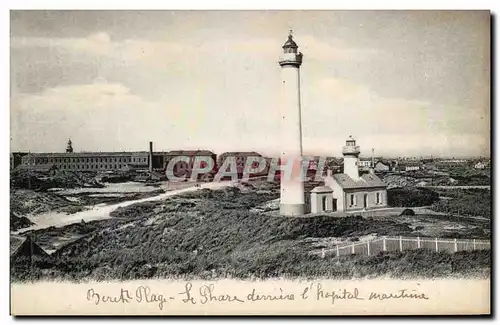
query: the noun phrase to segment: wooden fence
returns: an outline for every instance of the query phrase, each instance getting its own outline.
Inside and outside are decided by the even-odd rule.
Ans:
[[[383,237],[361,242],[356,242],[345,244],[341,244],[332,249],[324,249],[320,252],[323,259],[327,254],[334,254],[337,256],[343,256],[355,254],[368,256],[377,254],[383,251],[399,251],[421,249],[429,249],[438,252],[445,251],[452,252],[490,249],[490,241],[486,240],[466,239],[429,238],[425,237],[400,237]]]

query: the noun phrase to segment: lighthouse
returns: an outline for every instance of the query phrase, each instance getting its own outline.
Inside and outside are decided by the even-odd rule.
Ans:
[[[282,47],[283,52],[279,60],[279,64],[281,68],[282,97],[281,102],[281,162],[282,166],[293,166],[288,173],[282,170],[280,201],[280,214],[284,216],[295,216],[304,214],[304,187],[303,180],[301,176],[302,154],[301,108],[300,89],[300,67],[302,63],[302,54],[298,50],[298,46],[293,39],[291,30],[288,39]]]
[[[361,178],[359,176],[358,163],[358,159],[360,152],[360,147],[355,145],[357,144],[355,140],[352,136],[348,136],[350,137],[346,140],[346,145],[344,146],[342,151],[344,158],[344,174],[346,174],[355,181],[357,181]]]

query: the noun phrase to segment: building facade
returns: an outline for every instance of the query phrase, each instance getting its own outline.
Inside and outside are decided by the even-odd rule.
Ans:
[[[360,170],[369,170],[372,165],[372,160],[370,159],[359,159],[358,162],[358,166]]]
[[[387,162],[382,161],[378,161],[375,165],[374,170],[379,172],[383,172],[390,171],[391,168],[391,164]]]
[[[214,164],[214,165],[211,171],[203,175],[199,175],[199,177],[212,177],[216,170],[215,166],[217,155],[211,151],[205,150],[173,150],[165,153],[165,168],[169,165],[174,158],[179,157],[186,157],[188,158],[182,161],[173,162],[173,175],[177,177],[191,177],[194,164],[196,157],[199,157],[206,160],[211,160]],[[208,165],[203,161],[202,160],[200,168],[204,168]]]
[[[77,171],[100,171],[121,170],[125,170],[128,165],[148,164],[149,160],[149,152],[84,152],[74,153],[33,153],[23,156],[22,161],[22,165],[33,165],[54,164],[58,170]],[[158,155],[162,153],[155,153]]]
[[[360,176],[360,172],[358,168],[358,157],[361,149],[356,145],[356,141],[351,136],[347,139],[346,144],[343,148],[344,162],[344,173],[332,174],[330,171],[324,179],[324,186],[314,188],[311,192],[311,211],[313,211],[313,200],[315,203],[314,212],[331,211],[337,211],[348,212],[363,211],[383,208],[387,206],[387,185],[378,177],[372,172]],[[321,193],[321,198],[319,199],[320,195],[317,193]],[[331,204],[329,203],[331,195]]]
[[[11,152],[10,155],[10,169],[13,170],[15,169],[23,163],[23,157],[29,154],[25,152]]]
[[[121,152],[74,152],[71,140],[69,140],[66,148],[66,152],[58,153],[23,153],[20,157],[20,165],[40,166],[41,165],[53,165],[57,170],[66,171],[89,172],[122,171],[150,171],[165,172],[167,152],[152,152],[152,142],[150,142],[149,151]],[[11,161],[15,154],[14,152],[11,156]]]
[[[399,163],[397,167],[398,171],[403,172],[419,171],[421,168],[420,164],[416,162],[405,162],[403,163]]]
[[[236,168],[238,177],[240,178],[243,176],[248,159],[252,159],[252,163],[250,167],[252,168],[256,168],[260,167],[258,162],[254,160],[265,158],[262,155],[256,152],[224,152],[218,156],[218,161],[217,159],[216,167],[217,171],[223,166],[225,161],[229,158],[234,160],[236,164]],[[269,165],[266,160],[265,164],[263,171],[258,173],[250,174],[253,176],[261,176],[266,175],[269,169]]]

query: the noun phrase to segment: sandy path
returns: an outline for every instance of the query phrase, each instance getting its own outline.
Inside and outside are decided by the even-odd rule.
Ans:
[[[109,205],[102,204],[94,206],[92,209],[78,212],[73,214],[58,213],[54,212],[49,212],[32,216],[27,216],[35,225],[12,232],[10,234],[16,234],[31,230],[44,229],[52,226],[59,227],[80,222],[83,220],[87,222],[90,221],[111,218],[110,213],[120,207],[126,207],[138,203],[161,200],[169,197],[183,193],[190,192],[205,188],[212,189],[219,189],[224,187],[233,185],[234,183],[228,180],[227,182],[207,183],[200,185],[200,187],[193,186],[181,189],[174,190],[151,197],[127,201]]]

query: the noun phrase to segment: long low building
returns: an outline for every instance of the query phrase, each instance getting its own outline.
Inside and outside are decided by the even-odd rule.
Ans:
[[[30,165],[53,164],[60,170],[84,171],[115,170],[125,169],[129,164],[149,164],[149,152],[86,152],[76,153],[32,153],[22,157],[22,165]],[[158,155],[162,156],[164,153],[154,153],[154,156]],[[161,166],[153,166],[157,167]]]
[[[96,172],[127,170],[148,169],[150,162],[150,153],[146,151],[138,152],[78,152],[56,153],[30,153],[22,157],[21,165],[17,167],[29,166],[52,165],[59,170],[76,171],[92,171]],[[195,156],[211,157],[215,161],[216,155],[209,151],[202,150],[198,151],[184,151],[152,152],[152,170],[157,171],[164,172],[167,165],[172,158],[176,156],[186,156],[191,157],[193,161]],[[189,173],[192,168],[192,161],[189,163],[182,161],[176,164],[174,170],[176,174],[182,174]]]

